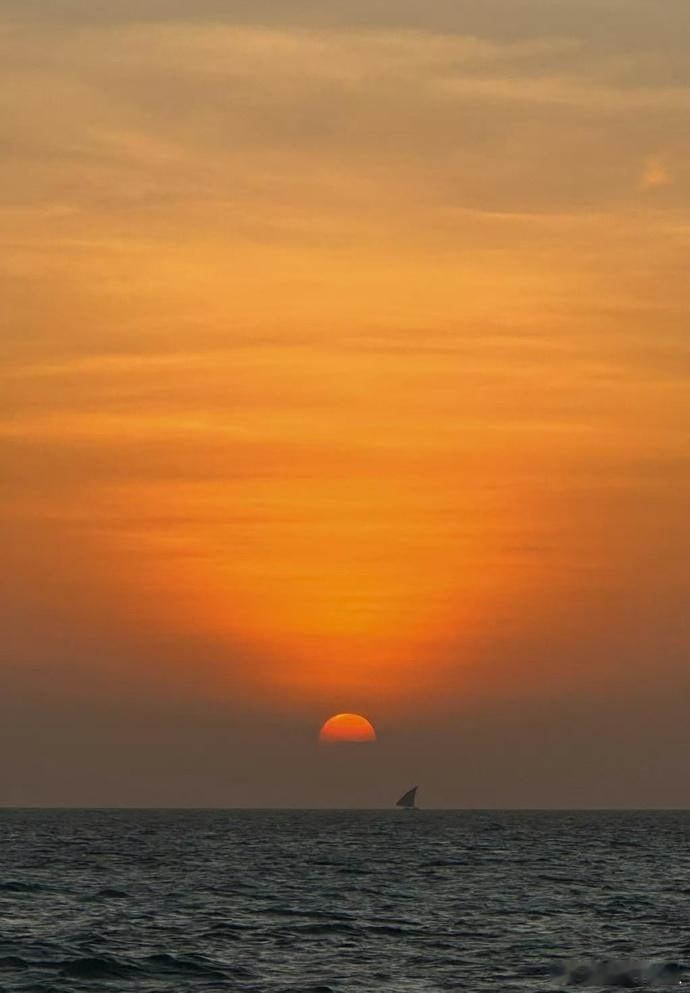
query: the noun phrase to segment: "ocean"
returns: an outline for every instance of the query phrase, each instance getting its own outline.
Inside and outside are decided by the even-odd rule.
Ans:
[[[0,992],[137,991],[163,993],[239,991],[262,993],[406,993],[410,991],[525,991],[678,987],[690,982],[690,812],[577,812],[40,810],[0,810]]]

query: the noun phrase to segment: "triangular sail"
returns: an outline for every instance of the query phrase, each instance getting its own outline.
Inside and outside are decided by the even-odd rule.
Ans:
[[[418,787],[415,786],[404,794],[397,802],[395,806],[406,808],[415,808],[416,795]]]

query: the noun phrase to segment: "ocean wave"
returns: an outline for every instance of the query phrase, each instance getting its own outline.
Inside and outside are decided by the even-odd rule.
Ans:
[[[312,922],[314,923],[295,924],[291,925],[289,931],[297,936],[308,934],[337,934],[358,932],[359,928],[351,924],[340,922]]]
[[[148,956],[140,963],[149,972],[153,972],[157,974],[201,977],[208,979],[227,981],[228,977],[225,971],[221,970],[216,964],[202,958],[180,957],[165,953]]]
[[[33,893],[48,889],[45,885],[33,882],[27,882],[16,880],[9,880],[0,883],[0,893],[4,892],[16,894],[27,893]]]
[[[283,988],[279,993],[335,993],[331,986],[323,985],[316,985],[308,986],[300,985],[299,987],[295,986]]]
[[[29,962],[18,956],[6,956],[1,958],[0,959],[0,970],[15,971],[17,970],[22,971],[29,968]]]
[[[561,978],[565,985],[584,987],[602,987],[629,989],[648,987],[679,986],[686,971],[684,967],[675,962],[601,960],[595,961],[569,963],[555,972]]]
[[[83,957],[61,962],[58,967],[61,974],[66,977],[82,979],[121,979],[130,976],[137,971],[136,968],[109,957],[97,957]]]

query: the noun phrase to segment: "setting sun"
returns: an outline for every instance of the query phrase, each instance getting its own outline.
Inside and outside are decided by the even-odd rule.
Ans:
[[[376,731],[370,721],[360,715],[349,713],[341,713],[333,716],[324,723],[320,731],[319,740],[321,744],[352,743],[368,743],[377,741]]]

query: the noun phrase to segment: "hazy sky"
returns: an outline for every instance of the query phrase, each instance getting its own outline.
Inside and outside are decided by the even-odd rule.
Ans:
[[[12,804],[386,804],[416,781],[428,805],[688,805],[690,662],[690,337],[690,6],[686,0],[272,0],[0,0],[0,315],[1,573],[0,802]],[[343,709],[364,713],[376,725],[380,743],[353,752],[317,748],[319,724]]]

